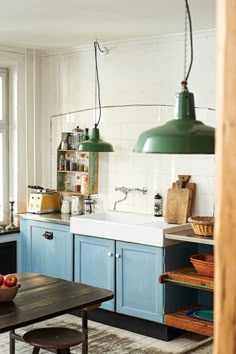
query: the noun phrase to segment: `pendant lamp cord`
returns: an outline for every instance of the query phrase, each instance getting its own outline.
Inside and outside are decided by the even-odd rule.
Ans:
[[[188,91],[187,85],[188,83],[187,82],[189,77],[193,62],[193,43],[192,28],[192,24],[190,11],[188,3],[188,0],[185,0],[185,32],[184,43],[185,41],[184,50],[184,79],[181,83],[183,87],[184,91]],[[191,54],[189,67],[186,75],[186,67],[187,47],[187,18],[188,20],[189,27],[190,43],[190,54]]]
[[[95,127],[97,128],[99,124],[101,117],[101,105],[100,88],[99,74],[98,69],[97,53],[97,49],[99,49],[100,52],[104,52],[103,51],[100,46],[98,42],[96,40],[94,43],[95,65],[95,72],[97,88],[97,94],[99,110],[99,117],[97,123],[95,123]]]

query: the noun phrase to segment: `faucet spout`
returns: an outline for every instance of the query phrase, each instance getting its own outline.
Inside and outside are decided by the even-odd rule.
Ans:
[[[142,194],[147,194],[147,189],[146,187],[140,188],[128,188],[124,186],[121,187],[117,187],[116,186],[115,191],[119,191],[125,194],[125,197],[122,199],[115,201],[114,205],[113,210],[116,211],[116,207],[117,203],[121,202],[127,199],[128,193],[133,192],[137,192],[135,191],[142,192]]]
[[[125,191],[127,192],[123,192],[125,193],[125,197],[121,199],[114,202],[114,205],[113,210],[116,211],[116,207],[117,203],[121,202],[126,200],[128,195],[128,191]]]

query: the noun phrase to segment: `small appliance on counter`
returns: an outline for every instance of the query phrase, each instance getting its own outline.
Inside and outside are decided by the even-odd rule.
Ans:
[[[34,192],[30,193],[29,203],[28,205],[27,212],[30,213],[41,214],[45,214],[55,212],[59,212],[61,207],[61,199],[60,194],[55,191],[56,190],[47,189],[37,186],[27,186],[30,188],[34,190]]]

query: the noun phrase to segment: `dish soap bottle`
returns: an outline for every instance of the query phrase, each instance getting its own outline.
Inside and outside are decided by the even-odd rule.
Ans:
[[[154,216],[157,217],[162,216],[162,197],[158,192],[154,197]]]

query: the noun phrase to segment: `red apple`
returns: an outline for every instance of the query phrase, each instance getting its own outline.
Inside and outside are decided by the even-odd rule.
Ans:
[[[2,285],[4,281],[4,278],[2,274],[0,274],[0,285]]]
[[[9,289],[9,287],[4,284],[2,284],[1,286],[0,284],[0,289]]]
[[[17,279],[16,275],[12,274],[9,274],[5,276],[4,279],[4,284],[8,287],[14,287],[17,283]]]

